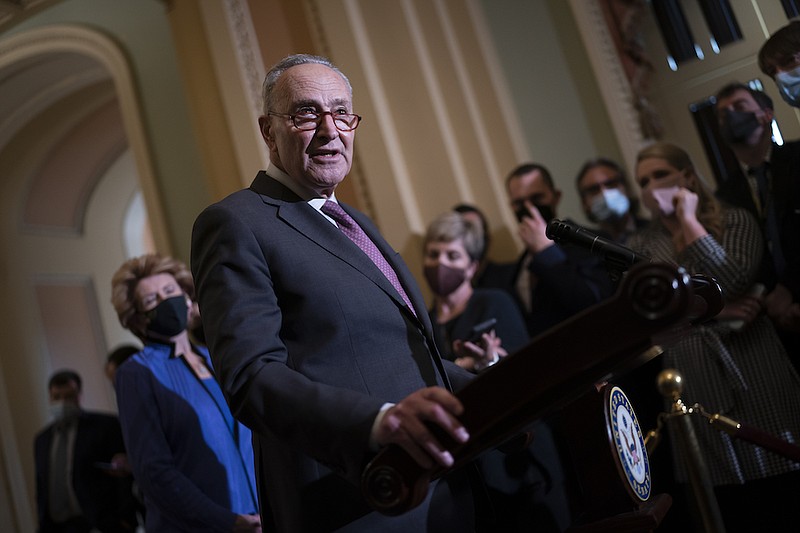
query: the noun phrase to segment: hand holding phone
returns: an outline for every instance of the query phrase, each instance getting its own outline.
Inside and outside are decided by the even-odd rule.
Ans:
[[[469,342],[476,344],[481,341],[484,334],[489,332],[495,328],[497,321],[494,317],[487,320],[477,324],[472,328],[468,337],[466,340]]]

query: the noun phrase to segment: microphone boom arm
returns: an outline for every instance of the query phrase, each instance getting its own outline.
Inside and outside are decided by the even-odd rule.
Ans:
[[[629,248],[604,238],[599,235],[580,226],[563,220],[553,219],[548,224],[546,230],[546,236],[555,242],[561,244],[573,244],[588,249],[590,253],[602,257],[612,280],[616,284],[621,280],[622,274],[628,270],[635,264],[642,262],[651,262],[650,258],[637,253]]]

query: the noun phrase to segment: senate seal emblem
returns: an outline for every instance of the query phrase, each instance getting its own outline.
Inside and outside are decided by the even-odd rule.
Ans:
[[[645,501],[649,498],[652,484],[650,468],[640,427],[632,407],[627,397],[621,389],[615,385],[608,396],[608,415],[613,439],[619,460],[628,483],[633,492],[639,500]]]

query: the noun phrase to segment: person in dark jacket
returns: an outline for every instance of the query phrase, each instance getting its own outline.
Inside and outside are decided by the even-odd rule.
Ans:
[[[40,533],[77,533],[98,530],[104,533],[134,532],[136,528],[135,503],[131,490],[131,479],[128,472],[123,472],[125,451],[119,420],[113,415],[83,410],[80,405],[82,378],[73,370],[62,370],[52,375],[48,387],[51,413],[54,420],[36,436],[34,448],[36,473],[36,490]]]

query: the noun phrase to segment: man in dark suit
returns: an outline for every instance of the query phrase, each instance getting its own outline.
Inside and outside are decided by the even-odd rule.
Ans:
[[[771,125],[774,117],[773,103],[769,96],[740,83],[730,83],[716,94],[716,110],[722,136],[743,167],[742,177],[729,179],[719,184],[717,194],[720,199],[751,212],[759,221],[767,246],[767,252],[759,276],[766,289],[765,297],[758,299],[772,319],[796,367],[800,369],[800,237],[800,141],[786,142],[780,145],[773,142]]]
[[[125,451],[119,421],[115,416],[85,411],[80,408],[81,378],[75,371],[64,370],[54,374],[49,381],[50,406],[55,420],[36,436],[35,445],[36,486],[39,528],[40,533],[74,533],[98,530],[104,532],[134,532],[137,525],[131,488],[131,477],[123,465]]]
[[[194,225],[192,248],[192,265],[206,338],[219,379],[235,416],[253,429],[263,529],[270,531],[421,531],[470,531],[473,514],[469,482],[458,472],[432,484],[425,501],[418,508],[395,518],[370,511],[361,495],[358,483],[364,466],[377,450],[392,443],[403,447],[421,466],[451,466],[453,458],[426,425],[434,425],[460,443],[469,436],[456,417],[464,407],[450,391],[466,383],[470,374],[439,358],[422,296],[408,268],[366,216],[336,200],[335,189],[351,169],[354,134],[360,118],[352,112],[352,90],[346,76],[324,58],[297,54],[284,59],[271,69],[264,82],[264,113],[258,120],[270,154],[270,167],[257,175],[250,188],[236,193],[203,211]]]
[[[533,337],[584,309],[601,301],[612,294],[613,289],[609,275],[601,260],[582,249],[567,245],[557,244],[548,238],[545,233],[548,222],[557,216],[557,208],[562,192],[556,188],[551,175],[546,167],[535,163],[526,163],[513,170],[507,178],[506,183],[510,204],[519,221],[518,232],[526,248],[513,269],[507,269],[506,273],[514,273],[503,280],[496,280],[496,286],[501,286],[516,297],[526,317],[529,333]]]

